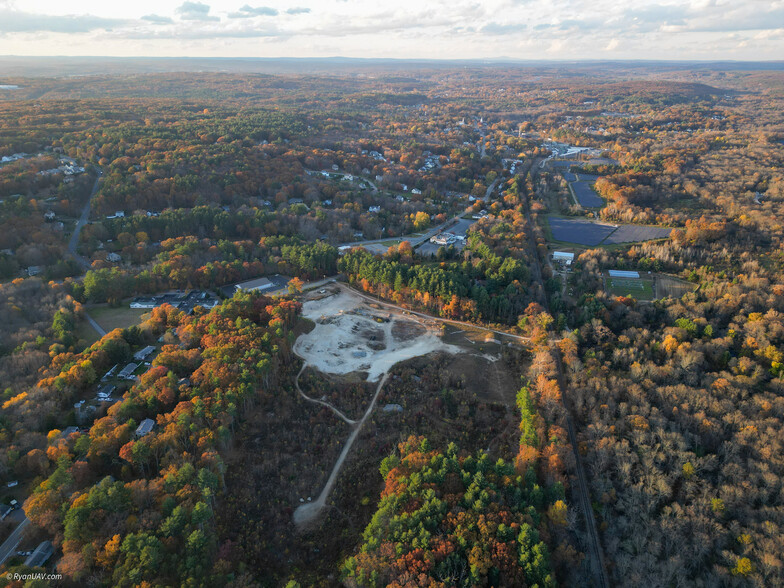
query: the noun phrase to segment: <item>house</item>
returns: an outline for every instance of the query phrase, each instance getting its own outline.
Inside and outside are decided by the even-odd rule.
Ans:
[[[142,437],[150,433],[156,424],[154,420],[149,418],[146,418],[140,423],[135,432],[136,437]]]
[[[397,404],[387,404],[383,407],[382,411],[386,413],[399,413],[403,412],[403,408],[401,405]]]
[[[150,309],[154,308],[158,305],[155,299],[151,298],[141,297],[134,298],[130,304],[130,308],[143,309]]]
[[[331,167],[333,171],[337,171],[339,170],[339,166],[335,164],[331,166]]]
[[[106,255],[106,260],[110,262],[116,263],[121,261],[121,259],[122,259],[120,255],[114,252],[111,252]]]
[[[32,277],[33,276],[38,275],[40,274],[42,270],[41,270],[40,266],[29,266],[26,271],[27,271],[28,276]]]
[[[75,426],[69,426],[62,431],[61,436],[63,438],[67,439],[71,434],[79,432],[79,428]]]
[[[46,211],[48,212],[44,213],[44,217],[46,221],[53,221],[56,217],[55,213],[52,211]]]
[[[235,290],[256,291],[265,291],[275,287],[275,283],[265,277],[243,282],[235,285]]]
[[[16,480],[11,481],[7,482],[6,486],[9,488],[10,488],[14,487],[18,485],[18,481]]]
[[[134,360],[139,361],[145,361],[149,356],[151,354],[155,351],[155,347],[151,346],[147,346],[134,354]]]
[[[131,380],[135,379],[133,374],[138,367],[138,364],[133,362],[128,364],[122,369],[118,375],[118,378],[122,379]]]
[[[110,399],[111,395],[116,391],[116,386],[109,384],[100,387],[97,391],[97,396],[99,400],[106,400]]]
[[[420,189],[414,188],[411,191],[412,194],[422,194],[422,191]]]
[[[104,381],[108,379],[114,375],[117,371],[119,366],[118,364],[115,364],[111,369],[107,371],[101,379]]]
[[[568,266],[572,264],[574,257],[574,253],[555,251],[552,257],[554,261],[561,263]]]
[[[28,567],[42,567],[54,553],[54,549],[52,543],[49,541],[44,541],[39,544],[30,556],[29,555],[23,564]]]
[[[368,208],[368,212],[373,213],[379,213],[381,210],[381,206],[371,206]]]
[[[5,519],[12,511],[13,513],[13,508],[10,506],[3,504],[4,505],[0,505],[0,521]]]

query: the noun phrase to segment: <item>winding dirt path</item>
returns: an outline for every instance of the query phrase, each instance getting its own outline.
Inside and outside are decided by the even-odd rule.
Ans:
[[[369,406],[361,420],[357,423],[353,425],[353,430],[346,443],[338,459],[335,464],[324,488],[316,500],[312,502],[301,505],[293,512],[293,521],[298,528],[303,528],[313,521],[318,518],[335,483],[340,470],[347,456],[363,425],[374,409],[377,399],[389,376],[389,372],[385,372],[378,385],[375,393]],[[333,408],[336,412],[340,412]]]
[[[301,389],[299,385],[299,378],[309,364],[303,361],[303,364],[294,381],[295,387],[302,398],[309,402],[319,404],[330,409],[340,418],[348,424],[354,426],[358,421],[349,418],[341,411],[329,403],[321,400],[312,398],[306,395]]]

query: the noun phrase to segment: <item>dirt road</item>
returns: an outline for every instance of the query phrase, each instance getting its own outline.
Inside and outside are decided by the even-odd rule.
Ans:
[[[309,402],[322,405],[332,410],[337,416],[350,425],[354,425],[358,422],[349,418],[338,409],[329,403],[318,399],[314,399],[306,395],[301,389],[299,385],[299,379],[301,375],[308,366],[307,362],[303,362],[302,367],[295,378],[295,387],[302,398]]]
[[[356,424],[331,472],[330,476],[323,490],[315,501],[301,505],[294,511],[293,518],[295,525],[299,528],[303,528],[313,521],[318,518],[334,485],[340,470],[354,443],[363,425],[374,409],[377,399],[389,376],[388,372],[384,374],[378,385],[372,400],[362,419]]]

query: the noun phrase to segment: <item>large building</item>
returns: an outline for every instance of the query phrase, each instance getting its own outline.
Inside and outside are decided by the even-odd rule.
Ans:
[[[555,251],[552,256],[554,261],[561,263],[568,266],[572,264],[574,257],[574,253],[567,252]]]
[[[272,281],[265,277],[240,283],[235,285],[235,289],[249,291],[265,291],[274,288],[276,285]]]
[[[637,279],[641,278],[639,272],[635,271],[613,270],[608,271],[609,276],[615,278]]]

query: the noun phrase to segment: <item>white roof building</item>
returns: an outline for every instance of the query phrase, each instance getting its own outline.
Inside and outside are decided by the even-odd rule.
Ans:
[[[140,423],[135,432],[137,437],[142,437],[151,432],[155,425],[156,424],[154,420],[149,418],[146,418]]]
[[[142,361],[146,360],[149,356],[151,354],[155,351],[155,347],[151,346],[146,346],[146,347],[138,351],[134,354],[134,359],[137,361]]]
[[[241,283],[235,285],[235,289],[239,290],[254,291],[265,291],[275,287],[275,284],[267,278],[264,277],[253,280],[248,281]]]
[[[624,278],[633,279],[640,278],[639,272],[635,271],[613,270],[609,270],[608,273],[610,277],[620,278]]]
[[[570,265],[573,261],[574,257],[574,253],[567,252],[555,251],[552,256],[554,261],[562,262],[566,265]]]

